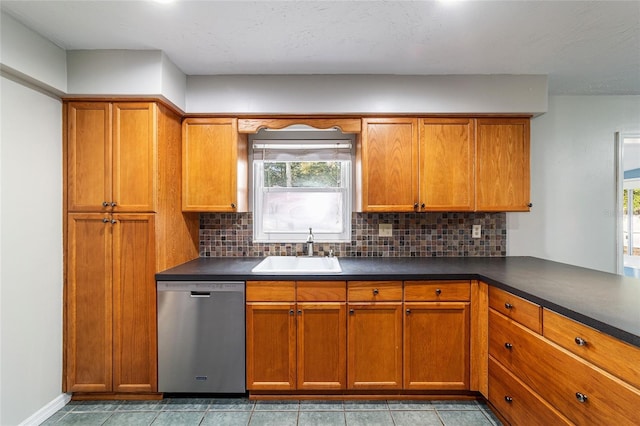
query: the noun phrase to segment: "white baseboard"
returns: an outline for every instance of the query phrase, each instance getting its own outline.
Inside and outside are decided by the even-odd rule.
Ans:
[[[21,423],[19,426],[36,426],[42,423],[66,405],[71,399],[71,394],[63,393],[57,397]]]

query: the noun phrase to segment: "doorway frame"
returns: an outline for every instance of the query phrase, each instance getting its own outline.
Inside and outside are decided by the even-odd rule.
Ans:
[[[624,275],[624,261],[623,248],[624,244],[623,215],[623,201],[624,169],[623,165],[624,153],[624,140],[628,138],[640,138],[640,132],[615,132],[615,154],[616,194],[615,216],[616,220],[616,271],[618,275]]]

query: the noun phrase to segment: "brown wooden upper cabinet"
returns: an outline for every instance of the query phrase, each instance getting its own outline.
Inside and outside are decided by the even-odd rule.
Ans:
[[[475,120],[470,118],[426,118],[419,121],[419,203],[418,210],[425,211],[473,211],[475,207],[474,190],[474,151],[475,147],[474,132]]]
[[[448,211],[529,211],[529,118],[474,119],[469,117],[453,118],[373,118],[363,119],[361,152],[362,164],[362,210],[366,212]]]
[[[362,121],[362,210],[369,212],[383,212],[387,211],[400,212],[414,211],[416,202],[417,190],[418,120],[411,118],[367,118]]]
[[[157,129],[156,125],[157,109],[154,103],[69,102],[67,107],[68,193],[68,209],[72,212],[154,212],[156,208]]]
[[[510,118],[508,119],[477,119],[476,142],[476,211],[530,211],[530,120],[526,118]]]
[[[198,212],[227,212],[246,211],[246,142],[239,139],[237,128],[237,118],[188,118],[183,121],[182,130],[182,156],[183,166],[182,189],[183,211]],[[238,176],[239,171],[243,177],[239,181]],[[241,191],[239,195],[239,183]]]

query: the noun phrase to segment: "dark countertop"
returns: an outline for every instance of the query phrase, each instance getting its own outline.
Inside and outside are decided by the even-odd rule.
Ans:
[[[636,346],[640,347],[640,280],[636,279],[531,257],[480,258],[476,257],[410,258],[377,257],[363,258],[343,257],[339,258],[343,273],[305,275],[252,273],[251,269],[260,262],[262,258],[227,257],[223,258],[199,258],[157,274],[155,279],[172,281],[193,280],[203,281],[220,280],[341,280],[478,279],[522,297]]]

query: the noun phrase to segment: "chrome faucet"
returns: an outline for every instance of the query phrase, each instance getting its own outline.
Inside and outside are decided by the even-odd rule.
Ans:
[[[312,255],[313,257],[313,249],[314,237],[312,232],[312,228],[310,226],[309,231],[309,235],[307,239],[307,255],[311,257]]]

